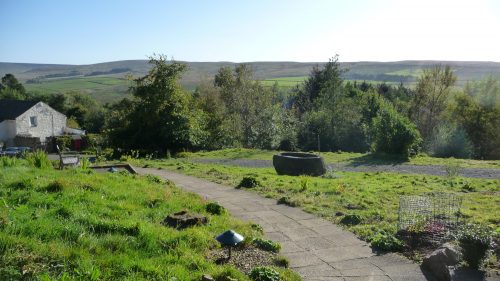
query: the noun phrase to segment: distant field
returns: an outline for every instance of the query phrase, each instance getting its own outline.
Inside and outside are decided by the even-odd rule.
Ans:
[[[278,83],[278,87],[283,88],[292,88],[299,84],[303,82],[307,79],[307,76],[299,76],[297,77],[285,77],[273,78],[262,80],[261,79],[261,83],[265,86],[270,86],[268,87],[274,86],[275,83]]]
[[[124,97],[128,89],[131,85],[131,81],[122,78],[108,77],[84,77],[80,78],[72,78],[47,81],[37,84],[24,84],[28,91],[52,94],[59,93],[63,93],[71,91],[75,91],[90,95],[97,100],[104,103],[107,102],[115,101]]]

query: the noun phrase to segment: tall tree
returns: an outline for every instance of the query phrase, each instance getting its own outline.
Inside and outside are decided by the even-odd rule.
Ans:
[[[432,68],[424,70],[418,79],[415,94],[412,99],[409,111],[411,119],[415,122],[425,142],[426,141],[430,140],[438,124],[447,105],[447,101],[454,85],[457,79],[449,65],[445,66],[437,65]]]

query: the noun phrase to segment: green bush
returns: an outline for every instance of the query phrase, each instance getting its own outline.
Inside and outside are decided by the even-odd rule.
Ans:
[[[346,225],[357,225],[361,223],[362,222],[362,218],[360,215],[354,214],[346,214],[340,221],[340,223]]]
[[[260,266],[252,269],[250,273],[250,278],[254,281],[281,281],[280,276],[278,272],[271,267],[265,266]]]
[[[387,234],[382,232],[380,232],[373,236],[371,240],[371,245],[375,248],[379,250],[386,251],[398,251],[402,249],[404,245],[403,242],[391,234]]]
[[[450,125],[443,125],[439,127],[434,135],[432,140],[427,147],[427,149],[432,156],[441,157],[470,158],[473,156],[473,146],[468,137],[466,131],[458,127]]]
[[[416,154],[422,141],[419,133],[415,125],[407,118],[394,110],[392,106],[384,102],[377,116],[373,119],[371,128],[372,142],[372,149],[377,152],[400,155],[407,157]]]
[[[59,136],[55,137],[56,144],[58,145],[60,150],[66,150],[71,148],[71,146],[72,140],[70,136]]]
[[[468,224],[458,230],[457,239],[459,243],[462,250],[462,254],[463,258],[471,268],[478,269],[482,262],[486,257],[488,251],[492,244],[493,238],[493,231],[488,227],[483,225],[473,224]]]
[[[260,186],[260,182],[253,176],[245,176],[238,185],[237,188],[242,188],[240,187],[249,188],[253,188],[259,186]]]
[[[274,252],[276,253],[280,251],[281,247],[281,245],[277,242],[271,241],[273,240],[268,240],[260,238],[256,238],[252,240],[252,244],[256,246],[258,248],[267,251]]]
[[[219,204],[215,202],[211,202],[207,204],[206,207],[205,206],[207,212],[213,215],[220,215],[224,213],[225,213],[225,208]]]
[[[49,168],[53,168],[52,163],[48,158],[46,153],[40,150],[30,153],[26,153],[25,158],[31,166],[42,169]]]

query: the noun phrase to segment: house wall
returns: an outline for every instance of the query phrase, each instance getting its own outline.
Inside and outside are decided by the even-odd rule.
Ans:
[[[47,137],[63,135],[66,124],[66,116],[58,112],[42,102],[40,102],[15,119],[15,135],[23,135],[40,138],[40,141],[45,142]],[[31,126],[30,119],[31,116],[36,116],[37,120],[37,126]]]
[[[13,120],[5,120],[1,122],[0,123],[0,142],[3,142],[6,146],[10,146],[13,145],[13,138],[14,140],[16,134],[16,130],[15,121]]]

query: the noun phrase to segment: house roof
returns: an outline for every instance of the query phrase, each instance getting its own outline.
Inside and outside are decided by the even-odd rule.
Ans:
[[[34,101],[12,100],[0,100],[0,122],[4,121],[5,120],[14,120],[19,116],[38,103],[38,102]]]

